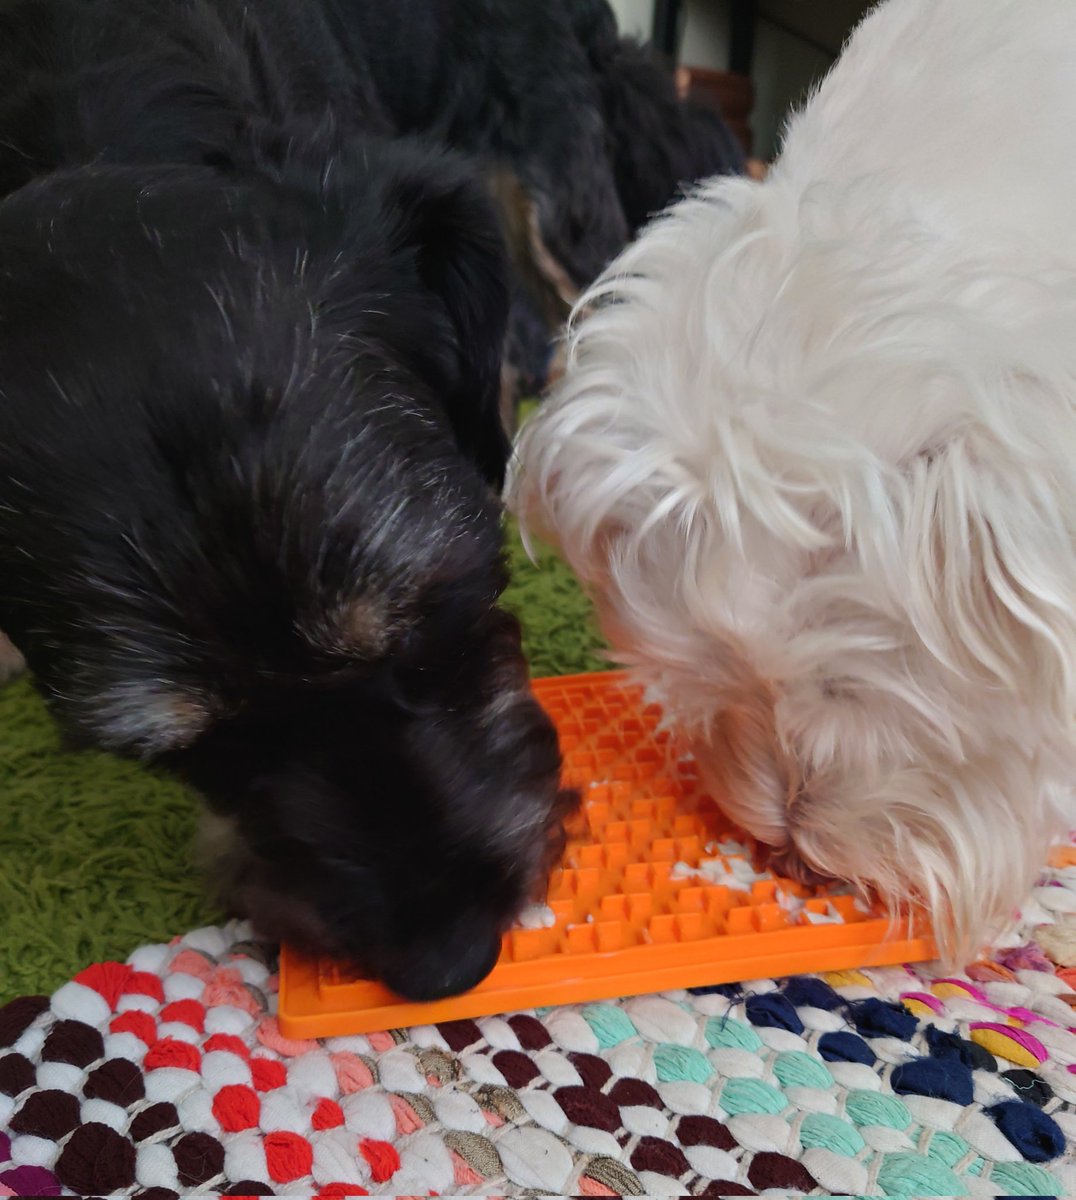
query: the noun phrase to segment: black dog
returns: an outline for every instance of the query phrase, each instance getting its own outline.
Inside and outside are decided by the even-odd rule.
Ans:
[[[587,103],[595,105],[604,135],[599,151],[587,142],[586,186],[598,179],[605,204],[615,206],[617,218],[586,230],[583,235],[590,252],[562,258],[556,249],[564,240],[547,235],[543,215],[558,206],[537,205],[531,239],[512,238],[515,290],[510,318],[507,357],[518,393],[535,395],[549,382],[553,342],[577,295],[644,224],[680,196],[692,184],[719,174],[742,174],[746,164],[742,146],[717,111],[679,98],[672,76],[645,45],[619,35],[616,20],[607,0],[559,0],[559,12],[587,61],[593,88]],[[560,127],[571,129],[580,121],[578,112],[559,108],[554,118]],[[554,177],[552,184],[520,174],[532,186],[564,187],[565,176]],[[549,12],[558,10],[557,3],[535,7]]]
[[[414,999],[468,988],[492,967],[501,933],[542,880],[572,798],[559,791],[556,733],[529,693],[517,624],[497,606],[505,582],[499,500],[508,447],[496,412],[508,290],[494,211],[473,166],[399,137],[429,129],[436,96],[407,92],[401,45],[428,28],[440,55],[449,5],[383,4],[364,22],[344,0],[24,0],[0,16],[0,434],[0,619],[69,732],[90,742],[166,764],[208,797],[222,891],[264,930],[344,958]],[[582,185],[544,219],[561,255],[590,272],[621,234],[596,236]],[[575,150],[554,137],[541,162]]]
[[[615,189],[629,235],[635,235],[649,219],[669,205],[685,188],[704,179],[723,174],[742,174],[746,166],[743,148],[717,112],[693,102],[680,100],[670,72],[658,62],[651,50],[634,39],[619,36],[615,16],[606,0],[561,0],[575,36],[585,53],[596,81]]]

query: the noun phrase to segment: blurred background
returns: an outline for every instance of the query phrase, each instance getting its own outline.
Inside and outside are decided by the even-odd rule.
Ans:
[[[768,162],[776,153],[784,117],[833,64],[847,35],[872,4],[872,0],[611,0],[622,33],[650,41],[678,68],[680,87],[700,100],[716,101],[752,157]]]

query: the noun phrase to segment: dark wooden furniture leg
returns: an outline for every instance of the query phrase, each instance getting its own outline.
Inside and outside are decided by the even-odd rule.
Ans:
[[[678,52],[680,17],[684,0],[654,0],[651,41],[654,48],[668,60],[671,65],[675,65]]]
[[[757,0],[732,0],[729,23],[729,58],[728,69],[732,72],[749,78],[752,73],[754,43],[757,24],[758,6]]]
[[[758,5],[757,0],[731,0],[729,23],[729,71],[749,77],[751,72]],[[677,59],[683,0],[654,0],[651,41],[655,49],[675,66]]]

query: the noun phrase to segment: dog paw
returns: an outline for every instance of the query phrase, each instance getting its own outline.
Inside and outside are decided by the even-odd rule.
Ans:
[[[12,680],[24,672],[26,664],[22,656],[5,635],[0,631],[0,686]]]
[[[807,887],[816,887],[831,881],[833,877],[818,871],[805,860],[792,844],[780,848],[772,849],[767,862],[768,869],[776,875],[793,881]]]

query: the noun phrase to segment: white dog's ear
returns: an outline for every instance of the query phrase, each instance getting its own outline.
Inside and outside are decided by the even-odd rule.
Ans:
[[[810,791],[798,798],[790,813],[793,841],[798,855],[806,863],[878,893],[897,917],[922,910],[930,917],[941,957],[949,968],[962,968],[1015,919],[1046,859],[1049,842],[1062,830],[1064,797],[1044,787],[1033,762],[1013,756],[999,767],[996,760],[968,763],[962,771],[911,768],[886,775],[871,786],[860,781],[817,779]]]
[[[1071,735],[1076,702],[1073,674],[1076,650],[1076,514],[1062,502],[1072,492],[1050,478],[1051,470],[1072,474],[1072,462],[1020,462],[1020,451],[988,445],[985,435],[979,447],[970,440],[954,440],[935,453],[921,455],[907,470],[901,506],[903,544],[896,559],[907,578],[893,580],[897,596],[903,581],[908,614],[919,638],[938,661],[971,682],[1016,693],[1043,719],[1056,721],[1062,738]]]
[[[982,435],[980,443],[958,438],[908,464],[894,496],[898,542],[871,567],[890,574],[885,588],[912,633],[900,677],[888,681],[928,733],[912,736],[918,762],[872,779],[814,777],[790,813],[794,842],[805,859],[842,877],[876,883],[894,908],[922,904],[930,911],[944,956],[955,966],[982,947],[982,940],[1010,921],[1044,864],[1049,841],[1065,831],[1070,799],[1048,780],[1073,777],[1073,722],[1076,711],[1073,670],[1076,659],[1076,515],[1062,504],[1073,488],[1059,485],[1041,451],[1037,466],[1020,460],[1018,450]],[[931,762],[931,741],[940,755],[936,768]],[[1071,465],[1059,461],[1053,469],[1071,472]]]

